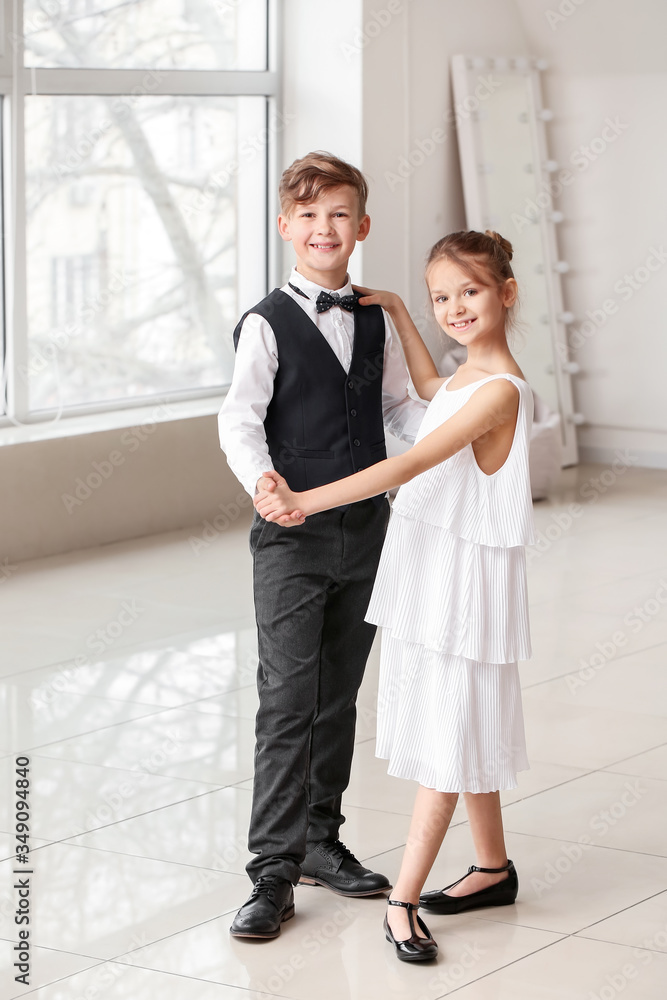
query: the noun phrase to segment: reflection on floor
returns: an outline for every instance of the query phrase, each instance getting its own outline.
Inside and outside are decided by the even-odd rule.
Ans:
[[[531,771],[521,776],[520,788],[503,798],[510,855],[518,867],[522,888],[517,906],[428,921],[442,949],[437,964],[416,967],[397,963],[381,931],[383,898],[348,901],[323,889],[297,888],[297,915],[275,942],[257,944],[229,939],[230,917],[248,895],[246,836],[252,780],[255,651],[246,524],[215,534],[211,526],[26,564],[13,570],[2,586],[0,771],[4,785],[0,812],[2,996],[62,1000],[92,997],[108,1000],[254,1000],[274,996],[304,1000],[433,1000],[457,990],[462,1000],[665,998],[667,961],[667,472],[632,469],[620,475],[598,465],[565,471],[559,496],[536,507],[539,541],[529,558],[535,658],[522,666]],[[374,755],[376,649],[361,692],[354,773],[345,801],[344,840],[364,859],[391,877],[397,873],[415,786],[389,777]],[[32,974],[29,988],[15,982],[14,798],[10,794],[15,754],[30,755],[32,783]],[[456,879],[474,860],[464,811],[460,808],[428,884],[433,889]]]

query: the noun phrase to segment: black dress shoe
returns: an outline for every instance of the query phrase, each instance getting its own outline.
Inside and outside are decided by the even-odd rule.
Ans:
[[[231,936],[267,939],[276,938],[280,933],[281,923],[294,916],[294,904],[293,885],[287,880],[277,876],[266,875],[257,879],[250,897],[237,913],[230,928]]]
[[[369,896],[391,890],[392,886],[385,876],[363,867],[356,857],[339,841],[323,841],[307,854],[301,867],[302,872],[299,884],[324,886],[339,894],[347,896]]]
[[[417,935],[414,924],[413,913],[418,910],[418,905],[397,900],[389,899],[387,904],[407,908],[411,934],[411,938],[400,941],[396,941],[385,914],[384,927],[386,938],[394,947],[397,957],[402,961],[426,961],[435,958],[438,952],[438,946],[432,937],[424,922],[417,915],[417,922],[421,930],[427,937],[423,938]]]
[[[501,868],[483,868],[471,866],[465,876],[441,890],[427,892],[420,895],[420,906],[429,912],[440,914],[455,914],[479,908],[514,904],[518,893],[518,877],[512,861],[508,861],[507,865]],[[472,872],[479,872],[495,874],[508,871],[508,877],[500,882],[482,890],[462,896],[447,895],[447,890],[457,885]]]

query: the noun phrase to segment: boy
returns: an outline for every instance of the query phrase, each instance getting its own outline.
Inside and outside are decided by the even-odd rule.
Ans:
[[[364,868],[339,839],[342,794],[348,783],[353,752],[357,694],[376,629],[364,621],[388,519],[388,503],[384,495],[310,517],[296,532],[264,520],[255,512],[249,541],[254,562],[254,593],[259,649],[255,768],[249,847],[256,856],[246,866],[254,891],[232,921],[232,936],[274,939],[294,912],[293,883],[320,884],[342,895],[367,896],[391,889],[387,877]],[[262,475],[273,468],[296,490],[323,485],[386,458],[384,427],[412,442],[425,407],[408,396],[406,371],[395,332],[380,307],[357,307],[346,268],[355,244],[367,237],[371,222],[366,212],[367,184],[359,170],[329,154],[316,151],[294,162],[281,176],[278,226],[282,238],[293,243],[297,262],[287,285],[274,291],[244,316],[234,332],[237,355],[233,381],[219,416],[220,442],[233,472],[251,495],[275,484]]]

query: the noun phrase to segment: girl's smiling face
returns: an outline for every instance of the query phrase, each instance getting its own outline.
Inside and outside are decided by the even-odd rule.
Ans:
[[[513,304],[516,298],[516,281],[509,279],[500,287],[488,276],[482,266],[475,268],[475,277],[450,260],[442,259],[432,263],[427,272],[427,283],[436,320],[445,333],[465,346],[483,339],[496,339],[500,336],[504,337],[507,308]]]

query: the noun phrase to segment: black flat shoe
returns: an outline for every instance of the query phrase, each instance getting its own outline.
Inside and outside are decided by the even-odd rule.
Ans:
[[[396,941],[385,914],[384,927],[386,938],[394,947],[398,959],[402,961],[426,961],[435,958],[438,952],[438,946],[432,937],[427,927],[418,915],[416,919],[419,927],[427,937],[423,938],[417,935],[415,928],[413,915],[418,909],[417,904],[407,903],[402,901],[389,899],[388,904],[402,907],[407,909],[411,932],[411,938],[401,941]]]
[[[264,939],[271,939],[279,936],[282,923],[295,915],[293,888],[291,882],[278,876],[266,875],[257,879],[250,897],[237,913],[230,928],[231,936]]]
[[[388,879],[383,875],[365,868],[345,845],[339,841],[323,841],[308,853],[301,866],[300,885],[321,885],[341,895],[353,897],[369,896],[390,891],[392,887]]]
[[[503,868],[483,868],[471,866],[465,876],[441,890],[431,891],[420,895],[420,905],[428,912],[439,914],[455,914],[479,908],[514,904],[518,893],[518,876],[511,860]],[[446,891],[461,883],[466,876],[474,872],[494,874],[508,872],[507,878],[489,887],[464,896],[449,896]]]

